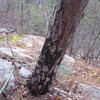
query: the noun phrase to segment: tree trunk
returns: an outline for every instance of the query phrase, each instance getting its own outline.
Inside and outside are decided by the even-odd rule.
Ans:
[[[41,95],[47,93],[49,91],[49,87],[50,87],[54,79],[62,59],[66,51],[66,49],[71,39],[71,38],[75,31],[77,26],[78,25],[83,13],[85,7],[88,1],[89,0],[59,0],[59,1],[56,7],[55,8],[53,16],[53,21],[52,21],[48,31],[47,35],[43,48],[39,57],[39,59],[36,65],[35,70],[30,79],[28,83],[29,88],[31,92],[34,96]]]

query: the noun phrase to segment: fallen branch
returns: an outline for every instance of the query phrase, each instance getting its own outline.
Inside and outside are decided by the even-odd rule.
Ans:
[[[66,92],[61,89],[54,87],[52,88],[57,91],[59,93],[64,97],[66,97],[66,94],[68,96],[67,92]]]
[[[67,94],[67,92],[66,92],[61,89],[54,87],[53,88],[53,89],[58,91],[59,92],[64,93],[62,94]]]

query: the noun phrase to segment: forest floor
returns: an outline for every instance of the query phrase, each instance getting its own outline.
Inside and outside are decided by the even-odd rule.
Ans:
[[[75,63],[62,62],[57,74],[57,76],[50,90],[50,92],[45,95],[38,97],[36,97],[32,96],[27,87],[26,80],[25,78],[21,77],[18,73],[19,69],[14,70],[14,79],[15,85],[13,89],[5,89],[0,97],[0,100],[100,100],[100,68],[98,67],[93,67],[93,66],[88,64],[80,58],[76,58],[75,61]],[[24,67],[32,71],[34,69],[35,65],[36,62],[41,51],[45,38],[38,36],[26,35],[22,35],[21,38],[18,36],[13,36],[9,38],[9,43],[13,51],[14,49],[27,50],[25,51],[21,51],[20,54],[23,53],[25,57],[25,55],[27,55],[27,59],[24,57],[22,58],[16,54],[15,57],[16,58],[14,62],[15,62],[16,67],[19,63],[22,67],[22,63],[26,66]],[[11,62],[13,57],[9,56],[9,54],[5,54],[4,52],[0,51],[0,58]],[[5,41],[1,39],[0,46],[0,50],[9,48],[7,41]],[[2,87],[5,81],[1,81],[0,84],[0,88]],[[95,95],[93,91],[97,91]],[[32,66],[31,64],[34,62],[34,63]]]

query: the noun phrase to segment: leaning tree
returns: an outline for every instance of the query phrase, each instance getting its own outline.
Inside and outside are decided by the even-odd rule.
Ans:
[[[88,0],[59,0],[58,4],[57,5],[54,10],[52,22],[51,23],[48,30],[45,42],[42,50],[37,63],[35,67],[35,70],[28,82],[28,85],[31,92],[34,96],[41,95],[42,95],[48,92],[50,87],[52,83],[55,78],[57,71],[65,53],[72,36],[73,36],[74,33],[78,24],[79,24],[81,18],[85,7],[87,4]]]

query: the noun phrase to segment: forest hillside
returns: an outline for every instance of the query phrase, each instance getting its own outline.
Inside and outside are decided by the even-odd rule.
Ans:
[[[45,78],[49,80],[50,79],[45,77],[52,75],[52,74],[48,75],[52,68],[47,70],[45,66],[43,70],[43,63],[41,63],[44,58],[41,57],[42,54],[45,54],[46,58],[45,63],[51,64],[57,61],[50,56],[50,51],[46,52],[46,48],[48,50],[45,43],[49,44],[47,40],[49,36],[46,34],[53,31],[56,33],[55,29],[56,25],[53,30],[51,25],[54,15],[54,10],[58,7],[56,14],[59,14],[60,8],[59,0],[0,0],[0,100],[100,100],[100,0],[89,0],[88,4],[87,4],[79,24],[73,35],[68,43],[65,53],[60,64],[58,69],[55,68],[56,72],[56,77],[51,84],[50,91],[43,95],[36,96],[32,95],[32,92],[28,86],[28,81],[30,81],[35,72],[36,69],[39,64],[42,66],[40,72],[44,71],[47,75],[43,77],[41,73],[39,78],[37,74],[37,80],[43,80],[40,78]],[[59,52],[56,52],[56,56],[60,58],[59,56]],[[57,28],[57,32],[62,31]],[[56,35],[54,35],[54,40],[56,40]],[[62,2],[65,1],[67,5],[66,0],[61,0]],[[56,21],[60,16],[54,19]],[[40,63],[39,59],[42,59]],[[51,41],[49,42],[53,45]],[[77,2],[79,1],[81,0],[77,0]],[[72,0],[69,2],[74,1]],[[45,49],[44,51],[43,46]],[[53,48],[52,50],[53,53]]]

